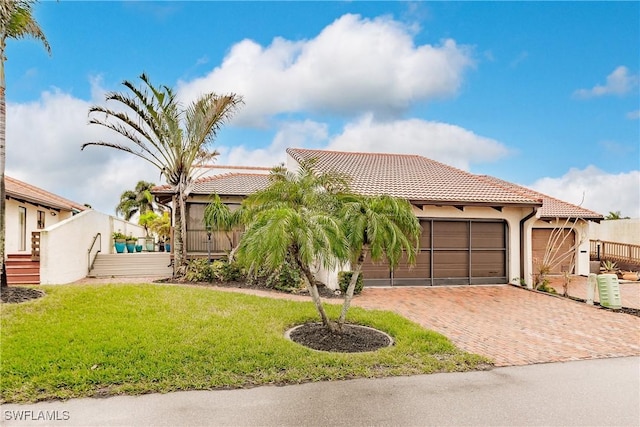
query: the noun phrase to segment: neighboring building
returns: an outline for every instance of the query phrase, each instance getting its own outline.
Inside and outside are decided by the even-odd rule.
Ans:
[[[6,197],[6,229],[5,252],[9,254],[31,253],[31,240],[32,232],[38,232],[52,225],[62,221],[76,214],[88,209],[87,207],[27,183],[5,175]]]
[[[410,268],[402,264],[392,272],[383,264],[365,263],[363,274],[367,285],[433,285],[490,284],[507,283],[518,277],[525,278],[529,283],[534,269],[534,259],[542,256],[553,228],[568,228],[569,223],[576,223],[561,242],[562,246],[570,248],[577,244],[574,273],[585,275],[589,273],[588,222],[603,220],[602,215],[493,177],[472,174],[418,155],[344,152],[300,149],[287,149],[287,168],[295,171],[302,162],[315,159],[314,167],[320,171],[343,173],[351,177],[351,190],[362,195],[384,194],[406,199],[411,203],[423,229],[416,266]],[[189,256],[200,256],[213,246],[206,233],[202,220],[204,209],[211,194],[218,193],[225,202],[238,206],[243,198],[268,184],[268,177],[262,173],[237,172],[211,176],[198,181],[188,203],[188,214],[186,244]],[[166,203],[171,199],[169,187],[156,187],[153,193]],[[322,272],[319,278],[335,288],[335,272]],[[222,251],[230,246],[224,239],[213,236]],[[556,273],[572,267],[565,265],[557,268]],[[233,237],[235,244],[239,236],[237,232]]]

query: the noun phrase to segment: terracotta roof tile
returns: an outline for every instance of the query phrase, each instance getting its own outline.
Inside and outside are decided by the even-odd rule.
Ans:
[[[52,193],[40,188],[19,180],[5,175],[5,184],[7,197],[45,207],[59,210],[82,211],[89,209],[85,206]]]
[[[603,219],[603,215],[585,208],[563,201],[525,187],[490,176],[482,175],[480,178],[493,183],[533,197],[537,197],[543,199],[543,206],[539,209],[540,218],[573,218],[596,219]]]
[[[352,177],[351,186],[352,190],[365,195],[385,194],[415,201],[439,203],[471,203],[535,205],[541,205],[540,198],[502,187],[480,179],[475,175],[430,159],[417,155],[326,151],[322,150],[290,149],[286,152],[298,162],[315,158],[317,168],[325,172],[332,171],[346,174]]]
[[[227,173],[225,174],[213,175],[196,180],[192,194],[201,194],[238,195],[245,196],[268,186],[269,182],[269,175],[262,173]],[[157,194],[171,194],[172,192],[170,185],[162,185],[153,188],[152,193]]]

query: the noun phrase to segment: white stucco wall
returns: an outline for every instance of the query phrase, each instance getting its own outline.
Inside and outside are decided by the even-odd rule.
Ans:
[[[62,211],[60,212],[40,206],[36,206],[29,203],[23,203],[9,198],[6,202],[6,231],[5,250],[7,254],[31,253],[31,233],[34,231],[40,231],[37,227],[37,212],[41,211],[45,212],[45,227],[56,224],[72,216],[71,211]],[[26,208],[26,243],[24,251],[20,249],[20,242],[22,230],[20,225],[19,212],[20,207]]]
[[[640,218],[636,218],[634,219],[606,220],[598,224],[594,223],[590,225],[589,236],[589,240],[598,240],[629,244],[640,245]]]
[[[143,227],[122,220],[93,210],[87,210],[66,220],[51,226],[41,231],[40,246],[40,280],[42,284],[60,284],[69,283],[86,277],[88,270],[88,251],[97,233],[101,233],[101,241],[96,242],[92,255],[101,247],[101,253],[113,253],[113,242],[111,236],[113,231],[118,231],[135,236],[145,236]]]

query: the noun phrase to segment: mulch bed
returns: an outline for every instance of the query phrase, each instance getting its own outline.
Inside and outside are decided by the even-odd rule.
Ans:
[[[0,298],[3,303],[21,303],[40,298],[45,296],[45,292],[40,290],[22,287],[20,286],[10,286],[12,287],[0,288]]]
[[[348,353],[373,351],[392,345],[392,340],[385,334],[373,328],[344,324],[342,333],[332,333],[321,323],[308,323],[293,329],[289,334],[289,338],[293,341],[304,346],[317,350],[332,352],[343,352]]]

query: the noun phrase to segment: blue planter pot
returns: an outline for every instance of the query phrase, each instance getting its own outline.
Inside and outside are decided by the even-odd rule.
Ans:
[[[135,242],[129,243],[128,241],[126,244],[126,248],[128,253],[134,253],[135,251]]]
[[[115,241],[114,244],[116,251],[116,253],[123,253],[125,250],[126,245],[124,241],[118,242],[120,241]]]
[[[138,252],[142,252],[143,246],[141,245],[135,245],[135,251]]]
[[[166,252],[170,252],[171,250],[171,245],[169,243],[165,243],[165,248]]]

